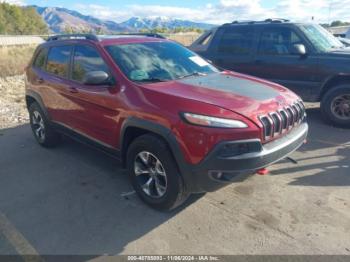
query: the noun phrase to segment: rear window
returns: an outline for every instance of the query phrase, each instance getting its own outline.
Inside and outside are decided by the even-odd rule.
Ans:
[[[211,40],[213,37],[213,33],[211,32],[209,33],[200,41],[199,45],[203,45],[204,46],[208,44]]]
[[[45,65],[46,58],[48,50],[45,48],[44,48],[40,50],[36,57],[34,61],[33,66],[40,69],[44,69]]]
[[[251,53],[253,42],[254,37],[254,33],[253,28],[245,27],[232,27],[224,30],[222,37],[218,45],[218,52],[227,54],[244,55]]]
[[[68,76],[69,66],[70,57],[71,53],[71,46],[56,46],[58,47],[54,47],[50,48],[47,61],[46,70],[48,72],[57,75],[57,76],[66,77]]]

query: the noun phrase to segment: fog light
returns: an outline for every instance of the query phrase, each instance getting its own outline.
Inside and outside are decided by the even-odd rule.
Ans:
[[[219,171],[210,171],[210,175],[215,179],[221,179],[223,175],[223,172]]]

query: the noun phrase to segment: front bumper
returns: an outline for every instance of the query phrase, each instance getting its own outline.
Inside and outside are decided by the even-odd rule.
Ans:
[[[255,174],[257,170],[268,166],[286,157],[300,147],[306,139],[308,131],[308,126],[306,122],[304,122],[290,131],[289,133],[280,138],[266,144],[262,145],[259,139],[237,141],[223,142],[219,144],[209,153],[205,159],[201,161],[198,165],[192,166],[193,182],[192,189],[197,192],[205,191],[207,192],[214,191],[232,182],[244,179],[249,175]],[[245,153],[233,156],[226,156],[222,154],[224,147],[235,145],[235,144],[240,145],[241,144],[248,145],[248,147],[254,148],[254,152]]]

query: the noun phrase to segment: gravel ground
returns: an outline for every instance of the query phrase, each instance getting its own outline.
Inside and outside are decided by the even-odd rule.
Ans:
[[[0,78],[0,94],[1,92],[0,100],[0,129],[16,126],[28,122],[29,120],[24,97],[25,92],[24,85],[24,78],[23,74],[18,76],[15,76]]]

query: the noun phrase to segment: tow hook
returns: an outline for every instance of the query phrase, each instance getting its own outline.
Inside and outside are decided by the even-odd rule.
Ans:
[[[265,168],[263,168],[257,171],[258,176],[259,175],[267,175],[269,172],[269,170]]]

